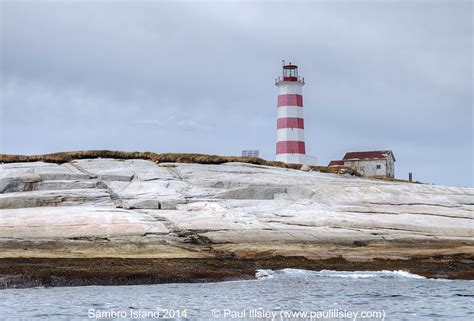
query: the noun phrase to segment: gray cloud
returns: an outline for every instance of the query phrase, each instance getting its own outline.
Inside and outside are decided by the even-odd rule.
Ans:
[[[307,150],[322,163],[339,158],[347,151],[391,147],[397,157],[397,175],[404,178],[412,170],[418,180],[457,185],[472,185],[473,158],[472,149],[472,3],[468,1],[442,2],[229,2],[149,2],[131,3],[91,2],[2,2],[1,6],[1,109],[0,152],[26,154],[97,148],[167,152],[196,152],[222,154],[239,154],[241,149],[261,149],[264,157],[273,159],[275,137],[276,95],[273,80],[280,72],[280,61],[284,58],[299,64],[307,83],[304,89]]]

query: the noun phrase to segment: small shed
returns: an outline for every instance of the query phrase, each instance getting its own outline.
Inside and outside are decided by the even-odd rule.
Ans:
[[[343,159],[344,163],[344,166],[352,168],[356,170],[364,176],[383,176],[387,177],[394,178],[395,168],[394,164],[396,160],[392,151],[390,150],[382,150],[378,151],[373,151],[351,152],[346,153]]]

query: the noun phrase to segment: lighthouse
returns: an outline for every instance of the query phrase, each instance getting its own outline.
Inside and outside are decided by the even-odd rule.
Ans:
[[[304,85],[304,79],[298,75],[298,67],[290,63],[286,64],[283,60],[282,75],[276,79],[275,84],[278,88],[277,117],[277,132],[276,155],[276,160],[286,163],[306,164],[306,157],[304,133],[303,101],[302,88]]]

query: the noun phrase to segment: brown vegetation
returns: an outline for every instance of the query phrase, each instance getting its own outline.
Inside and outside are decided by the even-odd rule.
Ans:
[[[265,160],[261,158],[253,157],[225,156],[199,154],[177,153],[166,153],[160,154],[152,152],[128,152],[104,150],[92,150],[88,151],[82,151],[64,152],[40,155],[18,155],[0,154],[0,163],[35,162],[39,161],[60,164],[79,159],[94,159],[103,158],[126,159],[142,159],[152,161],[158,163],[186,163],[209,164],[220,164],[228,162],[239,162],[251,164],[276,167],[294,169],[300,169],[302,165],[296,164],[287,164],[282,162]],[[310,166],[311,170],[327,173],[343,174],[347,174],[359,176],[355,170],[346,167],[332,168],[325,166]]]
[[[148,284],[184,282],[199,282],[244,279],[253,279],[257,269],[272,269],[295,268],[319,271],[324,270],[357,271],[404,270],[431,278],[466,279],[473,279],[474,275],[471,262],[472,257],[462,255],[458,256],[416,257],[406,260],[375,259],[370,261],[354,262],[341,258],[314,260],[298,257],[286,257],[280,256],[249,259],[237,258],[226,258],[188,259],[184,258],[166,259],[138,258],[133,259],[113,258],[69,258],[10,258],[0,259],[0,289],[45,286],[117,285]]]
[[[260,158],[252,157],[223,156],[200,154],[174,153],[168,153],[160,154],[152,152],[128,152],[104,150],[91,150],[89,151],[82,151],[64,152],[40,155],[16,155],[0,154],[0,162],[6,163],[25,162],[32,162],[41,161],[59,164],[68,162],[79,159],[93,159],[102,158],[125,159],[141,159],[153,161],[159,163],[188,163],[211,164],[219,164],[227,162],[241,162],[253,164],[274,166],[292,168],[299,168],[301,165],[289,165],[278,162],[269,162]]]
[[[341,174],[348,174],[354,176],[362,176],[356,170],[348,167],[340,166],[336,167],[320,166],[310,166],[311,170],[320,172],[324,173]]]
[[[403,179],[399,179],[390,177],[382,176],[372,176],[368,178],[382,180],[392,182],[410,183],[419,184],[423,184],[422,182],[418,181],[411,181]]]

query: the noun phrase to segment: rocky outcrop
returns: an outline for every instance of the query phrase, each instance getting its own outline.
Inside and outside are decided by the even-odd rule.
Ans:
[[[444,270],[449,263],[464,264],[472,269],[473,248],[474,189],[392,182],[239,163],[227,163],[219,165],[181,164],[158,164],[144,160],[85,159],[59,165],[41,162],[0,164],[0,260],[28,259],[85,259],[104,258],[170,260],[224,260],[225,264],[243,260],[285,262],[343,260],[354,268],[368,268],[371,262],[403,262],[423,261],[443,264],[433,276],[473,278],[472,274],[457,271],[455,276]]]

